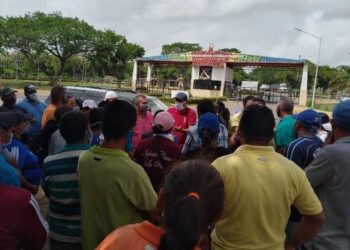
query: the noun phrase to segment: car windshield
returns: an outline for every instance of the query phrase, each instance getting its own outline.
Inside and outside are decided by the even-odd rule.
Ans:
[[[150,107],[153,114],[157,111],[160,110],[164,110],[165,112],[168,108],[167,105],[160,100],[158,99],[149,99]]]

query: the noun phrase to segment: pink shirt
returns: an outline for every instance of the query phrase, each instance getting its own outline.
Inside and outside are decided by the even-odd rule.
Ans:
[[[175,107],[172,107],[168,109],[168,111],[173,117],[175,121],[175,123],[174,128],[176,127],[180,127],[183,129],[187,129],[191,126],[197,125],[196,124],[197,116],[195,111],[187,107],[185,112],[183,113],[179,112]],[[187,133],[185,132],[181,132],[174,129],[172,133],[173,134],[175,138],[175,142],[181,147],[182,147],[185,141]]]
[[[151,112],[148,111],[145,117],[137,116],[137,119],[136,124],[133,131],[132,143],[134,147],[135,150],[141,141],[143,133],[151,133],[152,131],[153,120],[153,116]]]

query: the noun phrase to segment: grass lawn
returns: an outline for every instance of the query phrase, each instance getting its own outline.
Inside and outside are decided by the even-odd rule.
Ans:
[[[40,81],[38,82],[34,80],[19,80],[17,81],[13,79],[0,79],[0,85],[1,87],[8,86],[19,89],[23,88],[27,83],[32,84],[36,86],[40,89],[50,89],[53,87],[49,85],[49,81]],[[118,85],[114,83],[112,84],[103,83],[91,82],[86,82],[86,83],[78,81],[64,82],[62,80],[61,85],[66,86],[71,86],[90,87],[94,87],[110,89],[114,89],[118,88]],[[121,89],[128,89],[128,87],[123,85],[122,84]]]

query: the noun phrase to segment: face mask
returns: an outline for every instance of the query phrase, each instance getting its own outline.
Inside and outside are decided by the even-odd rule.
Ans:
[[[149,110],[149,105],[147,104],[140,104],[140,112],[145,113]]]
[[[10,97],[12,98],[8,98],[6,101],[6,105],[10,106],[14,106],[16,103],[16,98],[14,97]]]
[[[2,143],[1,147],[2,145],[2,148],[4,148],[11,144],[12,142],[13,137],[13,133],[11,132],[10,138],[8,142],[7,142]]]
[[[80,107],[78,106],[74,106],[72,110],[75,111],[80,111]]]
[[[28,99],[32,101],[38,101],[38,97],[36,93],[33,93],[28,95]]]
[[[176,102],[175,105],[176,109],[180,111],[184,109],[185,108],[183,103],[179,102]]]
[[[29,132],[29,127],[31,126],[27,125],[22,131],[22,134],[28,134]]]

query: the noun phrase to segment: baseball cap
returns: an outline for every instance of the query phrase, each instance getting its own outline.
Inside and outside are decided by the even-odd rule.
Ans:
[[[321,112],[317,113],[320,115],[321,121],[321,125],[323,128],[324,129],[329,132],[333,131],[332,130],[332,128],[329,117],[326,113]]]
[[[93,100],[88,100],[90,99],[86,100],[82,103],[82,108],[91,108],[89,109],[97,108],[97,105],[95,101]]]
[[[200,116],[198,122],[198,129],[199,133],[200,133],[202,129],[206,129],[210,131],[212,133],[219,133],[220,129],[220,125],[219,118],[214,114],[209,112]]]
[[[15,92],[17,92],[17,91],[10,88],[10,87],[7,87],[3,88],[1,92],[1,96],[5,96]]]
[[[175,99],[177,99],[181,101],[187,101],[188,99],[187,95],[185,93],[181,92],[180,92],[176,94]]]
[[[18,124],[19,120],[19,118],[15,112],[0,112],[0,127],[3,128],[10,128]]]
[[[311,109],[307,109],[298,114],[296,118],[303,126],[305,128],[312,132],[317,132],[321,125],[321,118],[319,114],[315,111]]]
[[[27,84],[24,88],[24,92],[25,94],[29,94],[36,93],[37,91],[35,86],[31,84]]]
[[[341,128],[348,130],[350,130],[350,100],[346,100],[339,103],[334,107],[332,116],[335,123]]]
[[[111,99],[118,98],[118,96],[116,92],[114,91],[107,91],[105,95],[105,100]]]
[[[159,125],[161,126],[163,131],[167,131],[173,128],[175,121],[173,117],[170,113],[166,112],[161,112],[157,114],[153,121],[153,124],[154,126]]]

